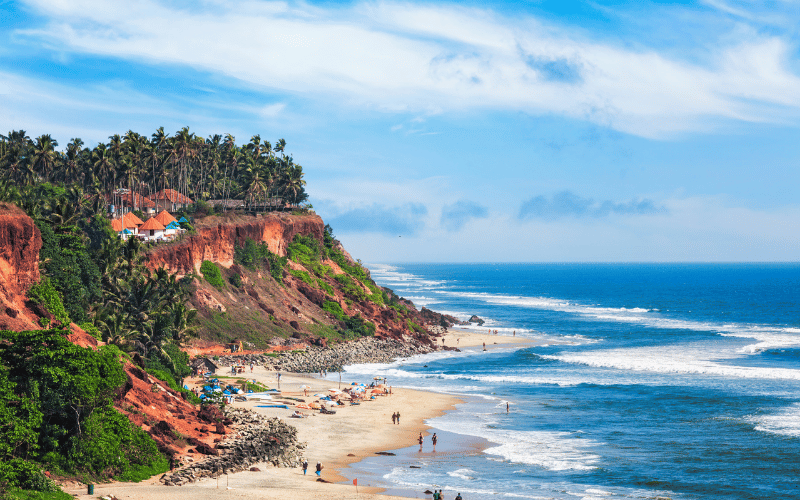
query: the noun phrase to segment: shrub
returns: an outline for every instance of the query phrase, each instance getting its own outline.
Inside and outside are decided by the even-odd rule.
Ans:
[[[336,302],[330,301],[325,301],[323,304],[323,310],[324,310],[330,313],[335,317],[340,320],[344,320],[346,316],[340,304]]]
[[[31,490],[45,492],[51,492],[60,491],[56,484],[43,473],[38,466],[31,462],[18,458],[5,462],[0,462],[0,484],[4,483],[10,486],[26,490]]]
[[[241,287],[243,283],[241,275],[237,274],[233,274],[229,279],[230,283],[237,288],[241,288]]]
[[[49,278],[45,276],[39,283],[32,285],[28,292],[29,299],[45,308],[48,312],[52,314],[59,323],[63,326],[68,326],[71,321],[64,307],[61,295],[55,288]]]
[[[348,296],[354,300],[360,302],[366,299],[366,294],[353,278],[346,274],[335,275],[335,279],[341,286],[341,290]]]
[[[311,235],[305,236],[298,234],[293,239],[292,243],[287,248],[288,257],[293,261],[302,264],[307,267],[320,260],[323,252],[320,248],[319,242]]]
[[[267,263],[269,264],[270,274],[277,282],[282,283],[283,273],[283,269],[287,262],[287,258],[278,256],[270,251],[266,243],[257,243],[250,238],[247,238],[242,246],[236,244],[234,247],[234,261],[238,264],[242,265],[250,269],[254,270]]]
[[[101,473],[105,476],[112,476],[122,480],[140,480],[150,476],[142,473],[154,470],[156,474],[168,470],[169,464],[159,452],[156,444],[146,432],[135,426],[123,415],[111,407],[94,412],[85,420],[82,433],[71,440],[70,463],[71,469],[90,473]]]
[[[314,287],[315,283],[307,272],[300,270],[295,270],[291,269],[293,270],[289,270],[289,273],[298,278],[310,286]]]
[[[201,263],[200,271],[204,278],[214,287],[219,289],[224,288],[224,281],[221,272],[219,268],[215,263],[206,260]]]
[[[345,332],[347,336],[352,335],[355,337],[374,336],[376,328],[373,323],[365,320],[358,314],[346,319],[345,320],[348,330]]]

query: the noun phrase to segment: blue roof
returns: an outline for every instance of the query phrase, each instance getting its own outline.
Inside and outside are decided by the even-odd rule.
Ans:
[[[184,217],[181,217],[178,221],[180,223],[186,223],[190,222]]]
[[[180,228],[179,224],[175,221],[173,221],[165,227],[167,228],[165,229],[176,229]]]

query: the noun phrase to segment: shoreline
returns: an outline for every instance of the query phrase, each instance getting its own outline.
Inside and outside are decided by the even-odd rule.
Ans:
[[[119,499],[171,500],[193,495],[199,500],[236,497],[243,498],[281,499],[293,496],[307,496],[332,500],[352,498],[357,489],[344,474],[353,470],[353,465],[377,457],[391,463],[395,457],[382,457],[376,452],[393,452],[415,446],[420,431],[425,439],[425,447],[430,448],[430,428],[425,421],[455,410],[457,405],[465,402],[460,398],[442,393],[392,387],[392,396],[380,396],[356,406],[336,407],[336,415],[326,415],[307,410],[300,410],[312,416],[297,419],[288,417],[296,408],[258,408],[270,402],[234,402],[232,407],[250,409],[264,415],[277,417],[297,428],[299,442],[308,443],[302,455],[309,461],[309,473],[304,476],[301,469],[274,467],[270,464],[257,464],[258,472],[244,471],[212,479],[204,479],[181,486],[163,486],[157,476],[141,483],[112,483],[95,485],[95,495],[86,495],[86,489],[67,488],[63,491],[85,500],[111,495]],[[339,382],[301,373],[281,373],[281,395],[313,401],[317,399],[313,394],[328,394],[329,388],[339,388]],[[481,347],[484,341],[487,349],[535,343],[536,339],[495,335],[457,328],[444,336],[446,347]],[[359,498],[381,500],[399,500],[413,498],[389,493],[386,488],[358,484]],[[277,373],[256,366],[252,373],[248,370],[237,378],[254,379],[272,388],[278,386]],[[454,453],[479,453],[486,448],[474,439],[462,446],[456,443]],[[318,459],[324,467],[321,477],[325,482],[318,481],[313,470]],[[394,411],[401,411],[401,425],[393,425],[390,417]],[[303,385],[309,386],[309,397],[304,397]],[[220,369],[217,375],[226,376],[225,369]],[[418,492],[420,498],[426,498],[423,492]],[[357,380],[366,384],[372,380]]]

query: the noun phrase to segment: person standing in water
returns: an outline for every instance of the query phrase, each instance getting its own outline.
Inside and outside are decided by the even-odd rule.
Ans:
[[[420,445],[419,451],[422,452],[423,442],[423,437],[421,433],[421,431],[418,438],[419,447]]]
[[[436,433],[433,433],[432,438],[433,452],[437,451],[435,450],[437,442],[438,439]]]

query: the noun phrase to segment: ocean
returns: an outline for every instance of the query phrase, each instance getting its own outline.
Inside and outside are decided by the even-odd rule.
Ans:
[[[359,365],[345,368],[352,379],[381,373],[392,385],[455,394],[465,401],[454,411],[428,421],[440,438],[436,453],[419,453],[415,442],[396,450],[397,456],[368,458],[345,471],[346,476],[410,497],[431,498],[422,492],[441,488],[447,500],[460,493],[465,500],[508,498],[537,499],[800,499],[800,264],[369,264],[373,279],[420,306],[466,319],[475,314],[487,321],[483,328],[537,340],[538,346],[498,347],[485,352],[478,348],[429,354],[384,365]]]

